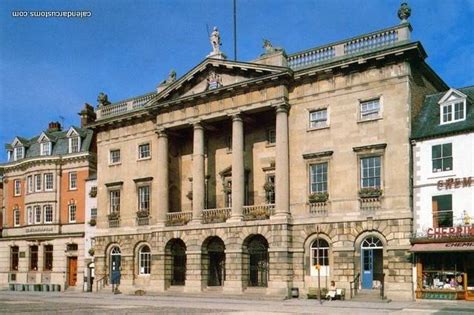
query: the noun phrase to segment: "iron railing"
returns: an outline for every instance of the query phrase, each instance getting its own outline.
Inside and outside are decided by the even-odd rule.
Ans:
[[[350,283],[350,296],[351,300],[356,294],[357,296],[359,285],[360,277],[360,273],[358,273]]]

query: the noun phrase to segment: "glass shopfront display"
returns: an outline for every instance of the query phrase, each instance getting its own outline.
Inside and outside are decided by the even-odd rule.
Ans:
[[[474,252],[433,252],[431,253],[416,253],[417,269],[417,288],[416,292],[417,298],[434,299],[465,299],[469,300],[474,297]]]

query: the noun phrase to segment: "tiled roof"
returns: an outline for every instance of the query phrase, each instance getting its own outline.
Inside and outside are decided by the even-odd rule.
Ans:
[[[66,130],[49,132],[48,130],[44,132],[52,142],[52,150],[51,155],[65,155],[69,154],[69,141],[67,135],[69,129]],[[29,158],[36,157],[40,156],[40,143],[38,143],[38,138],[41,136],[39,135],[29,139],[17,137],[25,146],[26,150],[25,158]],[[89,129],[76,127],[74,125],[73,127],[79,134],[81,138],[81,145],[80,152],[87,152],[91,149],[91,145],[93,136],[93,131]],[[10,143],[5,145],[7,150],[13,149]]]
[[[438,103],[447,92],[447,91],[426,96],[420,112],[413,122],[412,133],[412,139],[434,138],[451,134],[474,131],[474,86],[464,87],[466,88],[455,89],[467,96],[466,113],[466,120],[442,125],[440,123],[440,106]]]

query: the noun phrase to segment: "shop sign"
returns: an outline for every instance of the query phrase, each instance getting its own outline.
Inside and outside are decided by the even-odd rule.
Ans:
[[[445,247],[450,248],[470,248],[474,249],[474,242],[454,242],[450,243],[446,243],[445,246]]]
[[[470,177],[456,178],[451,178],[443,180],[438,180],[437,185],[438,190],[446,189],[446,190],[454,188],[456,189],[459,188],[471,187],[473,183],[473,179],[470,175]]]
[[[460,227],[447,227],[429,228],[427,231],[427,236],[430,238],[435,238],[456,237],[465,237],[474,236],[474,227],[470,226],[464,226]]]

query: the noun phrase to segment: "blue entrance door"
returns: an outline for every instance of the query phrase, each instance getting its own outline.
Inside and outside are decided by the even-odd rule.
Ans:
[[[121,256],[120,249],[116,247],[112,250],[111,255],[111,267],[110,265],[111,271],[111,284],[119,284],[120,282],[121,274],[120,270],[121,268]]]
[[[362,266],[363,264],[362,273],[362,288],[366,289],[370,289],[372,288],[373,278],[373,249],[363,249],[362,252]]]

